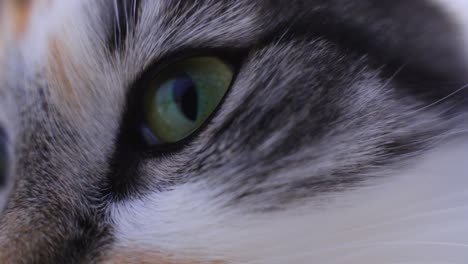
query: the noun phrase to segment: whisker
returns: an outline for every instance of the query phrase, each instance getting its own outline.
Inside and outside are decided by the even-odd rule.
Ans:
[[[406,66],[406,64],[405,64],[401,66],[387,79],[387,80],[381,87],[381,89],[384,89],[390,85],[390,84],[398,75],[398,74],[402,72],[402,71]]]
[[[421,108],[415,110],[413,114],[415,114],[425,110],[429,108],[437,105],[445,101],[459,93],[465,89],[468,88],[468,83],[446,96],[432,103]]]
[[[467,133],[468,133],[468,129],[464,130],[459,130],[444,132],[446,133],[441,134],[441,138],[443,138],[440,140],[444,140],[450,137],[463,135]]]

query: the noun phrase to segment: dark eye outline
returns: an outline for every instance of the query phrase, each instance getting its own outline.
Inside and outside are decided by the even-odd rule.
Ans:
[[[180,152],[201,133],[203,132],[217,114],[232,91],[232,88],[235,84],[243,63],[249,52],[249,49],[191,49],[178,51],[168,54],[161,59],[157,59],[132,82],[128,85],[125,107],[121,115],[119,131],[114,140],[115,141],[113,154],[109,158],[109,171],[108,176],[103,193],[111,200],[120,200],[130,196],[137,196],[145,192],[144,189],[148,187],[143,184],[144,180],[138,172],[141,163],[146,161],[169,156]],[[157,74],[173,63],[178,61],[197,56],[208,56],[217,57],[229,63],[233,66],[234,72],[230,87],[214,111],[200,127],[196,131],[186,138],[176,143],[161,145],[148,145],[141,134],[141,126],[144,117],[142,101],[145,94],[145,83],[150,80]],[[153,188],[165,189],[165,184],[171,185],[170,181]]]
[[[168,55],[164,58],[153,64],[140,75],[130,86],[127,96],[127,102],[121,124],[121,131],[119,138],[123,139],[140,151],[152,157],[159,155],[165,155],[178,152],[190,143],[196,137],[200,134],[217,114],[227,98],[228,98],[232,87],[235,83],[241,66],[247,54],[246,50],[238,50],[207,49],[203,50],[196,50],[181,52],[176,52]],[[142,132],[142,126],[144,123],[144,113],[143,100],[147,88],[147,84],[153,80],[157,75],[173,64],[194,57],[215,57],[220,59],[233,68],[233,75],[232,80],[227,91],[217,106],[214,110],[198,129],[185,138],[175,143],[149,144],[143,137]]]
[[[195,133],[208,122],[219,109],[219,105],[223,103],[228,92],[232,86],[234,81],[234,74],[236,70],[229,61],[218,56],[193,56],[180,60],[176,61],[168,67],[163,69],[155,74],[149,83],[144,83],[145,88],[145,98],[142,98],[143,102],[142,107],[146,118],[142,121],[140,130],[143,137],[149,146],[173,145],[183,141]],[[158,94],[158,89],[160,89],[160,85],[170,80],[174,80],[175,74],[180,74],[184,72],[184,70],[193,69],[194,65],[200,73],[206,74],[210,77],[210,70],[207,71],[206,69],[217,71],[215,68],[222,67],[227,67],[231,75],[228,82],[220,83],[219,89],[222,89],[223,92],[217,96],[215,91],[212,98],[218,98],[213,101],[212,108],[198,119],[198,123],[194,123],[191,129],[175,137],[173,141],[166,141],[159,137],[164,137],[164,133],[159,135],[156,127],[154,127],[155,131],[150,128],[154,124],[154,120],[148,119],[148,111],[157,107],[152,100],[149,105],[150,96],[152,98]],[[210,94],[205,94],[205,96],[210,96]],[[206,64],[207,60],[211,63]],[[194,82],[193,85],[199,85]],[[209,101],[214,99],[205,99]],[[219,74],[223,73],[218,71]],[[174,130],[176,134],[178,133]]]

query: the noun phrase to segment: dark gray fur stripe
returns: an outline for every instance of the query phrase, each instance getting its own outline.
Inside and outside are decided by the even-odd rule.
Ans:
[[[111,24],[110,31],[108,39],[108,47],[111,52],[112,53],[123,48],[129,34],[132,34],[138,21],[138,16],[139,16],[141,0],[108,0],[104,3],[108,6],[102,9],[102,12],[105,12],[107,17],[110,8],[112,10],[113,16],[111,19]]]

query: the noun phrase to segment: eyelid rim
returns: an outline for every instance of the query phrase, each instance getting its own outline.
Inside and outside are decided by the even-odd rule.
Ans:
[[[171,79],[171,71],[174,70],[173,66],[178,65],[182,67],[182,70],[184,66],[181,63],[198,61],[207,59],[217,61],[215,62],[220,64],[214,68],[223,67],[229,71],[230,77],[229,81],[223,83],[222,94],[218,99],[215,106],[210,113],[207,113],[203,118],[193,129],[178,140],[174,141],[164,141],[155,134],[150,127],[151,125],[151,121],[144,118],[141,125],[141,130],[142,136],[148,144],[150,146],[159,147],[157,146],[172,145],[182,142],[193,134],[197,133],[212,117],[219,109],[220,104],[224,103],[224,99],[231,88],[235,77],[236,69],[230,62],[218,56],[194,56],[179,60],[165,68],[160,73],[156,73],[153,80],[157,80],[157,83],[152,82],[152,84],[158,84],[163,80],[167,80]],[[148,92],[152,94],[157,92],[158,87],[150,86],[145,85],[146,92],[144,96],[148,96]],[[143,107],[145,110],[148,98],[142,98],[141,100],[145,101]],[[173,72],[177,74],[177,71]],[[145,117],[145,113],[142,113]]]
[[[202,132],[219,111],[226,99],[229,95],[237,79],[238,74],[247,55],[248,51],[244,49],[194,49],[187,51],[177,51],[164,56],[162,60],[157,60],[144,70],[139,75],[129,86],[127,93],[127,100],[120,124],[120,133],[128,134],[128,137],[139,138],[132,143],[139,151],[146,154],[146,156],[154,158],[161,155],[166,155],[179,152],[191,142],[196,137]],[[198,129],[185,138],[175,143],[149,144],[145,141],[142,134],[143,114],[143,99],[146,89],[146,84],[154,80],[154,78],[172,64],[195,57],[217,57],[233,69],[233,76],[231,82],[227,91],[213,112]]]
[[[167,157],[181,152],[201,133],[206,129],[206,127],[219,112],[219,110],[231,93],[243,64],[250,52],[250,49],[232,49],[205,48],[201,49],[185,49],[170,53],[160,59],[154,59],[151,65],[145,69],[128,85],[126,93],[126,101],[120,119],[118,132],[114,140],[114,149],[113,153],[109,158],[109,171],[103,193],[107,197],[109,201],[118,201],[142,195],[147,191],[148,186],[141,185],[144,181],[138,172],[141,164],[148,161]],[[149,146],[143,139],[140,128],[141,123],[143,117],[141,101],[145,91],[145,83],[152,80],[152,76],[156,75],[171,64],[181,60],[197,56],[215,56],[226,62],[231,64],[234,69],[233,77],[229,88],[217,107],[212,114],[197,131],[180,142],[168,145]],[[172,183],[164,181],[158,188],[163,189]]]

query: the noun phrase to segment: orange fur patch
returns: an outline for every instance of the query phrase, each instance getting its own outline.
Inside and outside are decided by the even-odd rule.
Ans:
[[[50,75],[49,79],[58,81],[55,86],[59,88],[57,92],[58,96],[66,101],[74,101],[70,99],[75,96],[73,90],[71,82],[68,77],[66,71],[65,66],[68,62],[64,53],[65,51],[64,47],[60,44],[59,40],[55,39],[51,41],[49,50],[50,52]]]
[[[50,82],[51,86],[50,87],[52,93],[58,101],[65,104],[75,111],[80,111],[80,105],[82,100],[86,100],[87,96],[86,91],[78,90],[74,82],[86,79],[85,75],[79,65],[75,62],[67,55],[69,51],[68,47],[67,47],[61,43],[60,39],[56,38],[50,41],[49,48],[49,53],[48,57],[49,61],[48,65],[47,78]]]
[[[16,38],[20,38],[25,32],[29,21],[31,12],[32,10],[33,0],[6,0],[5,13],[7,18],[10,23],[11,27]]]

